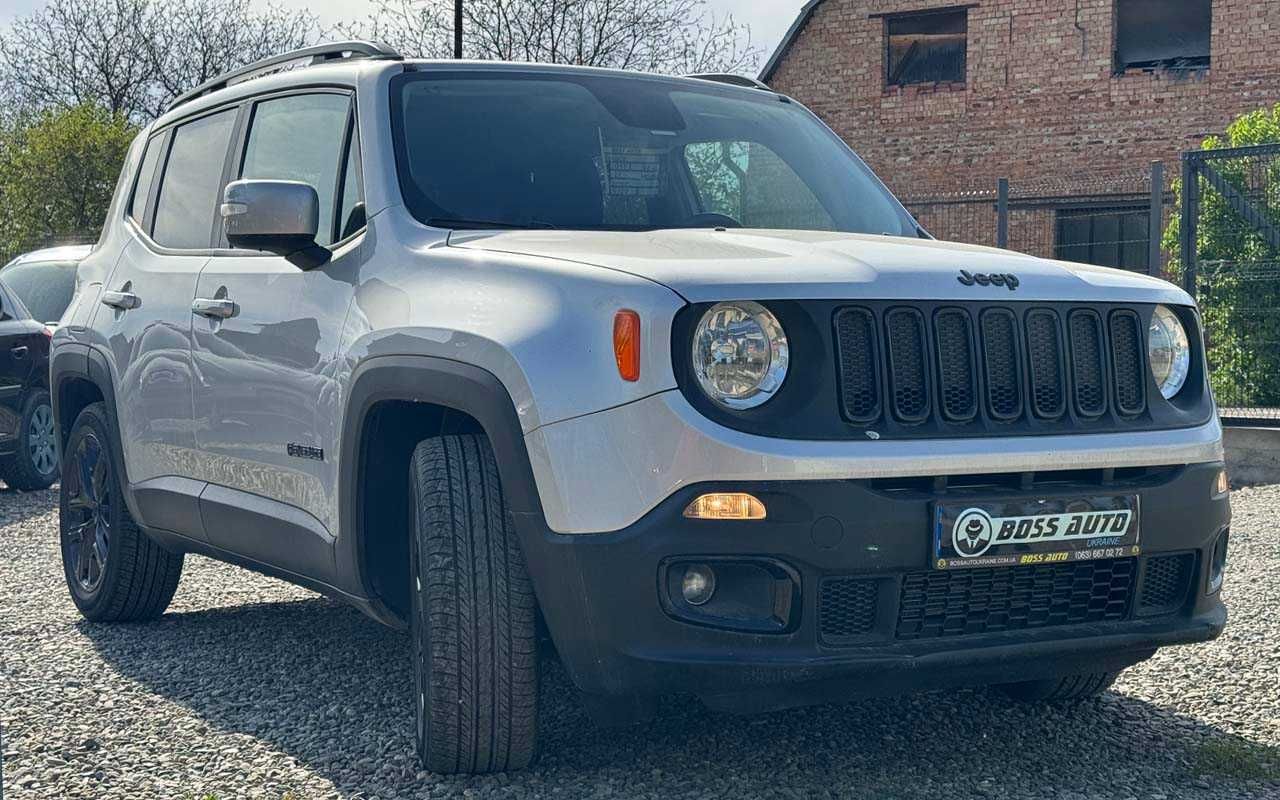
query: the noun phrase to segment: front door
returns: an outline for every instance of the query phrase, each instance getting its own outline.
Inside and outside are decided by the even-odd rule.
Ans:
[[[38,344],[30,340],[36,330],[44,327],[21,318],[17,306],[4,291],[0,289],[0,453],[10,452],[15,446],[19,429],[22,404],[25,399],[23,390],[31,376],[33,360],[39,356]]]
[[[350,230],[350,221],[361,219],[358,158],[350,94],[318,90],[258,100],[251,112],[238,178],[302,181],[315,187],[320,200],[318,245],[333,248],[330,262],[307,271],[276,255],[235,251],[212,257],[200,275],[194,319],[194,355],[197,377],[193,404],[203,477],[210,485],[200,500],[209,540],[241,555],[320,579],[332,570],[332,546],[337,514],[337,422],[341,415],[337,357],[345,319],[353,298],[356,264],[361,256],[361,231]]]

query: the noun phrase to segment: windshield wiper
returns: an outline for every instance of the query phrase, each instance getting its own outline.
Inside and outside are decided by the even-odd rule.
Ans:
[[[467,229],[556,229],[556,226],[550,223],[535,220],[527,223],[519,223],[504,221],[473,219],[433,217],[426,220],[426,224],[435,227],[466,230]]]

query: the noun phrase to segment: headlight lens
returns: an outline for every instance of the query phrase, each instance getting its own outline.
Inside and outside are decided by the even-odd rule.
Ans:
[[[692,361],[695,374],[704,393],[718,404],[731,409],[753,408],[767,402],[781,386],[785,378],[789,362],[789,347],[784,331],[775,317],[765,307],[753,302],[719,303],[706,312],[696,329],[693,341]]]
[[[1171,399],[1183,388],[1189,373],[1191,354],[1186,330],[1173,311],[1165,306],[1158,306],[1153,315],[1149,331],[1149,360],[1153,374],[1164,398]]]

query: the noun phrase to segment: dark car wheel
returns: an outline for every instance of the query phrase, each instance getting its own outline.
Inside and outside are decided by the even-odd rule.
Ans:
[[[110,432],[110,425],[103,404],[89,405],[77,419],[68,438],[60,487],[60,532],[64,572],[73,601],[84,617],[92,621],[135,621],[155,618],[162,614],[172,598],[180,578],[184,556],[164,550],[138,529],[123,501]]]
[[[413,504],[411,559],[412,631],[418,752],[425,768],[438,773],[486,773],[520,769],[530,764],[536,752],[538,680],[535,598],[518,541],[505,505],[494,454],[487,439],[480,436],[447,436],[422,442],[414,451],[410,476]]]
[[[1112,686],[1120,674],[1119,670],[1111,672],[1087,673],[1053,679],[1048,679],[1001,685],[999,689],[1012,698],[1024,702],[1033,702],[1068,703],[1081,701],[1100,695]]]
[[[19,423],[17,450],[0,465],[0,478],[12,488],[26,491],[46,489],[58,479],[58,457],[54,419],[49,394],[42,389],[30,393],[23,405]]]

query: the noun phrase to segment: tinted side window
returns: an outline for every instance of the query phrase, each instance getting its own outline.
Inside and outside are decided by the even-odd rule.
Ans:
[[[335,200],[338,188],[338,175],[349,116],[350,102],[348,96],[335,94],[311,94],[290,96],[262,102],[255,107],[240,175],[242,179],[290,180],[304,182],[314,187],[319,197],[318,245],[328,245],[334,241]]]
[[[141,223],[144,220],[150,197],[156,171],[160,162],[165,138],[163,134],[152,138],[148,141],[137,177],[129,209],[129,216]]]
[[[216,208],[220,200],[224,162],[236,118],[235,109],[230,109],[183,125],[175,129],[159,192],[159,202],[155,217],[153,239],[163,246],[184,249],[209,248]]]
[[[59,321],[70,302],[74,291],[77,264],[73,262],[27,262],[3,270],[0,277],[11,292],[17,295],[36,321],[47,323]]]

